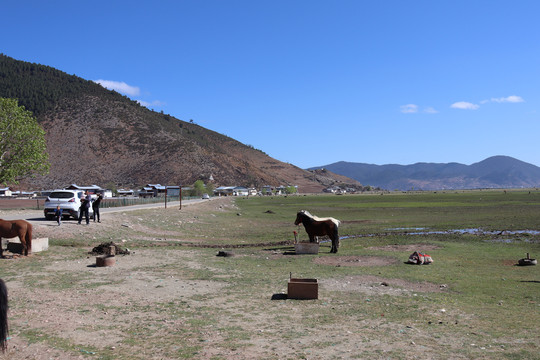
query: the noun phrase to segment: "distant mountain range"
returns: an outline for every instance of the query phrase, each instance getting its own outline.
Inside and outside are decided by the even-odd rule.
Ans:
[[[354,179],[363,184],[388,190],[431,190],[454,189],[501,188],[528,188],[540,186],[540,167],[506,156],[493,156],[477,163],[467,165],[456,163],[418,163],[410,165],[399,165],[393,164],[381,165],[347,162],[342,161],[327,165],[309,168],[312,170],[324,168],[334,173]]]
[[[443,164],[419,163],[412,165],[377,165],[343,162],[322,166],[326,171],[316,171],[318,166],[307,171],[272,158],[261,151],[198,125],[192,121],[186,122],[167,114],[151,111],[132,100],[114,91],[110,91],[95,83],[47,66],[16,60],[0,53],[0,97],[17,99],[20,105],[31,111],[45,131],[51,169],[50,174],[21,180],[21,189],[49,189],[73,184],[130,187],[135,187],[151,183],[191,185],[198,179],[206,181],[212,178],[217,185],[237,185],[259,187],[263,185],[298,185],[300,192],[320,192],[325,188],[335,186],[360,189],[363,185],[391,190],[536,187],[540,185],[540,168],[506,156],[495,156],[469,166],[456,163]]]

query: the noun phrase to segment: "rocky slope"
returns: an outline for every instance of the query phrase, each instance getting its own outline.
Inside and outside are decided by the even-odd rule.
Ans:
[[[190,185],[200,179],[207,181],[212,177],[217,185],[259,187],[264,185],[277,186],[297,185],[300,192],[320,192],[323,188],[333,185],[334,180],[326,176],[321,177],[290,164],[281,162],[268,156],[263,152],[193,123],[180,120],[166,114],[153,112],[124,96],[104,88],[97,84],[43,65],[19,61],[0,54],[0,97],[17,98],[21,105],[32,111],[46,132],[47,149],[50,156],[51,167],[49,175],[22,179],[19,189],[48,189],[64,187],[70,184],[127,187],[138,187],[152,182],[167,185]],[[360,184],[349,179],[352,184]]]

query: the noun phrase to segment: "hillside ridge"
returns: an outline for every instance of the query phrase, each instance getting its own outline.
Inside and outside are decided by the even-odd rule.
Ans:
[[[540,186],[540,167],[522,161],[508,156],[497,155],[469,165],[454,162],[448,163],[429,163],[421,162],[409,165],[388,164],[380,165],[342,161],[322,166],[312,167],[307,170],[324,168],[341,175],[349,177],[362,183],[383,188],[389,190],[430,190],[453,189],[498,188],[528,188]]]
[[[316,176],[310,172],[290,164],[271,158],[263,152],[241,143],[229,137],[207,129],[192,122],[187,122],[167,114],[154,112],[123,95],[104,88],[98,84],[47,66],[16,60],[0,53],[0,97],[17,99],[22,106],[32,112],[46,133],[47,150],[50,156],[51,168],[48,175],[22,179],[19,188],[48,189],[63,187],[73,183],[89,185],[135,187],[151,183],[189,185],[200,179],[206,181],[213,177],[216,185],[234,185],[259,188],[264,185],[277,186],[297,185],[300,192],[317,192],[340,181]],[[350,183],[358,183],[350,178]]]

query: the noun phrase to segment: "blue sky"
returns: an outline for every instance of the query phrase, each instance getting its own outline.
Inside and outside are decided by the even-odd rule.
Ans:
[[[473,0],[385,1],[252,0],[132,1],[21,1],[3,1],[0,14],[0,52],[16,59],[47,65],[115,89],[151,108],[229,136],[263,151],[274,158],[304,168],[345,161],[379,164],[410,164],[418,162],[455,162],[470,164],[494,155],[507,155],[540,166],[539,136],[540,132],[540,1]]]

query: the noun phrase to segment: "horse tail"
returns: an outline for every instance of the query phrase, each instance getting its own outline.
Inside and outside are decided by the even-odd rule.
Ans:
[[[3,353],[7,348],[7,339],[9,331],[8,326],[7,316],[8,306],[8,297],[7,288],[3,280],[0,278],[0,349]]]
[[[25,237],[26,242],[26,246],[28,254],[31,253],[32,249],[32,232],[33,228],[31,223],[27,222],[27,229]]]
[[[339,235],[339,231],[338,226],[340,224],[336,224],[336,226],[334,228],[334,236],[336,243],[336,253],[337,251],[338,246],[339,248],[340,242]]]

